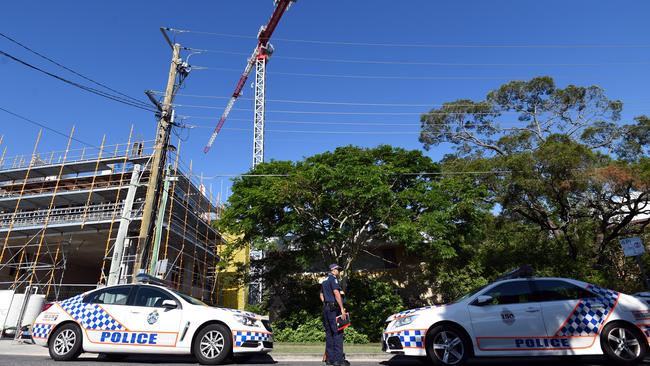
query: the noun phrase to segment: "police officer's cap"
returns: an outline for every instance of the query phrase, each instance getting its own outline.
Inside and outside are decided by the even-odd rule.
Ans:
[[[339,269],[339,270],[343,268],[337,264],[330,264],[329,266],[329,270],[331,271],[335,269]]]

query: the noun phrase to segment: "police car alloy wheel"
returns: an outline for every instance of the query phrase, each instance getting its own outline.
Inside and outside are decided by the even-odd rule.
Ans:
[[[601,344],[604,352],[609,358],[617,363],[625,365],[634,365],[640,363],[645,356],[646,350],[645,344],[647,344],[645,338],[635,329],[624,324],[620,323],[613,323],[607,325],[603,330],[601,337]]]
[[[426,340],[427,346],[427,353],[435,365],[463,365],[467,359],[471,346],[462,332],[454,327],[448,326],[436,326],[428,332]]]
[[[232,340],[231,335],[228,329],[222,325],[216,324],[211,324],[202,329],[197,335],[194,341],[193,350],[194,355],[200,364],[211,365],[219,364],[232,352]]]
[[[49,343],[49,353],[52,359],[59,361],[65,361],[72,360],[78,357],[82,351],[82,335],[79,327],[75,324],[69,323],[57,328],[51,337]]]

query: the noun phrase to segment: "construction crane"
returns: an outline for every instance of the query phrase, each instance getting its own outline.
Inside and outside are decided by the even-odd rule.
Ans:
[[[281,18],[286,11],[295,0],[274,0],[275,5],[275,9],[267,25],[261,27],[258,36],[258,43],[253,52],[242,74],[228,103],[204,149],[204,153],[208,153],[217,136],[221,130],[236,101],[239,97],[246,82],[254,66],[256,70],[254,109],[254,129],[253,152],[253,167],[264,161],[264,132],[265,110],[265,95],[266,65],[273,52],[273,47],[269,42]]]

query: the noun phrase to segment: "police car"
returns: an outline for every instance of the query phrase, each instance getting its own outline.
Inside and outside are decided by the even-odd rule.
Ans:
[[[493,283],[478,289],[450,304],[409,310],[390,316],[383,334],[383,349],[389,353],[410,356],[428,356],[435,365],[462,365],[470,356],[549,356],[604,355],[619,364],[633,365],[642,361],[646,353],[650,336],[650,306],[644,301],[635,297],[573,279],[532,277],[530,269],[524,268],[512,272]]]
[[[212,365],[221,363],[229,355],[271,351],[273,347],[272,331],[268,321],[255,314],[232,309],[211,307],[198,300],[152,282],[111,286],[87,292],[60,302],[55,302],[38,316],[32,326],[32,336],[36,344],[49,348],[49,354],[55,360],[73,360],[83,352],[102,353],[107,358],[117,359],[126,354],[191,354],[202,364]]]

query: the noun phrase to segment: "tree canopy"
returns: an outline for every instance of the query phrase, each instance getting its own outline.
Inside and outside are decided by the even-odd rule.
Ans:
[[[501,208],[500,215],[511,220],[533,224],[564,245],[565,252],[573,261],[581,257],[594,268],[620,271],[619,262],[610,260],[621,255],[617,239],[642,233],[649,222],[631,224],[641,215],[650,213],[650,160],[648,156],[650,137],[650,120],[645,116],[639,116],[630,123],[622,123],[623,102],[607,98],[603,89],[597,86],[584,87],[571,85],[559,89],[551,77],[539,77],[526,81],[512,81],[487,94],[484,100],[476,101],[463,99],[447,103],[422,115],[421,141],[425,149],[444,143],[451,143],[456,152],[445,159],[443,170],[472,170],[481,172],[479,181],[489,187],[492,200]]]
[[[420,152],[385,146],[366,148],[345,146],[295,162],[276,161],[258,165],[249,176],[238,177],[234,183],[231,197],[220,224],[222,229],[243,235],[232,246],[240,247],[252,242],[261,247],[275,248],[282,245],[297,253],[317,254],[322,264],[336,262],[343,266],[344,272],[349,271],[360,254],[380,242],[405,245],[414,250],[426,248],[437,255],[452,257],[456,255],[456,229],[476,218],[475,211],[481,210],[480,202],[485,191],[469,182],[441,179],[439,166]],[[314,263],[316,258],[310,258],[302,264]]]

